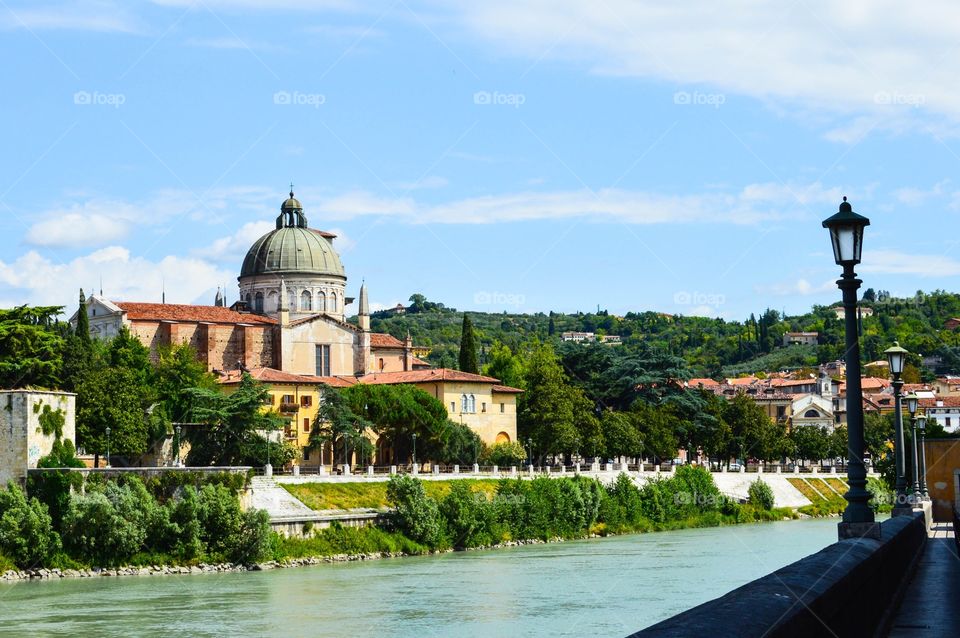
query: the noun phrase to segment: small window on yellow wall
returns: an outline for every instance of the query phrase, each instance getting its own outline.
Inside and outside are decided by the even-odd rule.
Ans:
[[[455,413],[456,411],[456,404],[455,402],[451,402],[450,405],[450,411],[451,413]]]
[[[486,402],[482,402],[481,407],[482,405],[482,410],[480,410],[484,413],[487,411]]]
[[[501,413],[505,413],[505,403],[501,402],[500,405],[500,411]]]
[[[310,422],[309,418],[304,418],[303,421],[303,432],[309,432],[310,430]]]

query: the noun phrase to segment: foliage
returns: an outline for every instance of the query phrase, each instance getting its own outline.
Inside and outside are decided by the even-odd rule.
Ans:
[[[483,374],[500,380],[502,384],[513,387],[522,387],[524,375],[524,367],[523,358],[512,351],[509,346],[499,342],[494,342],[489,353],[489,362],[483,367]]]
[[[789,434],[789,439],[792,446],[792,456],[800,460],[809,460],[818,462],[831,456],[832,446],[831,437],[826,428],[814,426],[795,426]]]
[[[4,490],[0,490],[0,555],[5,555],[20,568],[34,567],[42,564],[61,549],[60,537],[54,529],[47,507],[35,497],[28,499],[22,489],[12,481]]]
[[[758,478],[757,480],[751,483],[748,489],[748,498],[750,503],[764,510],[771,510],[774,506],[774,496],[773,491],[770,485]]]
[[[495,444],[485,450],[481,458],[482,465],[495,465],[499,467],[508,467],[517,466],[521,464],[526,460],[527,452],[521,444],[512,440],[511,442],[504,442]]]
[[[371,458],[372,446],[364,433],[374,425],[360,414],[354,412],[346,396],[335,388],[325,386],[323,390],[320,405],[309,436],[309,446],[311,450],[322,450],[325,445],[329,445],[336,455],[338,450],[343,450],[345,455],[347,448],[357,451],[358,458]]]
[[[83,483],[82,475],[76,472],[64,471],[48,471],[39,473],[30,473],[27,480],[27,488],[30,494],[36,496],[48,506],[51,517],[55,525],[60,525],[63,513],[69,504],[70,494],[71,489],[79,490]],[[64,441],[57,439],[53,444],[50,454],[40,458],[37,463],[37,468],[80,468],[85,467],[84,463],[77,458],[73,443],[68,440]]]
[[[436,454],[433,458],[440,463],[465,465],[472,464],[477,460],[483,447],[483,444],[478,434],[469,426],[448,419],[439,435],[440,444]]]
[[[152,377],[158,400],[163,401],[168,417],[174,422],[193,422],[193,394],[189,392],[189,388],[202,388],[213,391],[218,391],[216,379],[211,373],[207,372],[205,364],[198,360],[195,350],[188,344],[181,344],[174,346],[164,346],[159,349],[157,361],[153,368]]]
[[[266,464],[266,446],[257,447],[258,442],[263,439],[262,432],[272,432],[279,428],[281,419],[276,412],[261,409],[270,396],[267,387],[254,380],[249,374],[244,373],[236,390],[229,394],[203,388],[191,388],[185,392],[194,400],[193,413],[196,419],[203,423],[204,427],[192,430],[188,436],[191,446],[187,461],[188,465],[236,465],[252,461],[257,465]]]
[[[459,369],[464,372],[476,374],[479,373],[479,366],[477,360],[477,346],[473,326],[467,313],[464,313],[461,334],[459,356]]]
[[[391,517],[394,527],[413,540],[428,546],[434,546],[439,543],[442,531],[439,510],[436,501],[427,497],[421,481],[405,475],[394,475],[387,484],[387,494],[389,502],[395,509]]]
[[[64,339],[56,328],[55,317],[62,312],[62,307],[46,306],[29,307],[24,305],[11,309],[0,309],[0,388],[18,388],[32,386],[52,388],[57,387],[62,364],[61,352],[64,344]]]

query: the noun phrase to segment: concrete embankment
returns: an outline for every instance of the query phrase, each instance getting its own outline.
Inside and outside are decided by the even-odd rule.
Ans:
[[[698,635],[803,637],[827,635],[850,637],[875,635],[889,619],[890,610],[894,608],[908,581],[927,539],[926,521],[923,512],[911,516],[895,517],[882,523],[880,539],[852,539],[839,541],[818,552],[710,601],[633,634],[631,638],[676,638]]]

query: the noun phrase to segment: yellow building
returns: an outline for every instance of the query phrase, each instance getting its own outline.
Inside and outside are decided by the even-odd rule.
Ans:
[[[377,373],[358,377],[322,377],[289,373],[269,368],[257,368],[250,371],[252,377],[267,386],[271,399],[264,409],[277,411],[284,420],[283,439],[299,448],[300,454],[294,461],[295,465],[333,465],[332,452],[328,445],[317,459],[318,452],[308,450],[310,432],[317,415],[324,387],[348,387],[357,383],[368,384],[413,384],[443,403],[451,420],[465,424],[477,433],[483,443],[489,446],[498,443],[516,441],[517,396],[522,390],[502,385],[495,378],[448,369],[431,369],[402,372]],[[370,432],[369,437],[377,450],[377,465],[389,463],[390,449],[385,442],[378,441],[376,434]],[[221,377],[220,382],[226,392],[232,392],[241,381],[241,372],[232,372]]]

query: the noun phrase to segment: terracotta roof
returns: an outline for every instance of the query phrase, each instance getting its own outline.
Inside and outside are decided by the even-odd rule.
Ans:
[[[279,383],[313,385],[323,384],[335,387],[349,387],[351,383],[339,377],[325,377],[310,375],[304,375],[286,372],[270,368],[255,368],[248,371],[255,380],[267,383]],[[239,371],[231,371],[220,377],[219,382],[223,384],[235,384],[240,382],[243,374]]]
[[[711,386],[715,386],[720,385],[715,380],[708,378],[692,378],[687,382],[687,386],[693,388],[703,385],[704,387]]]
[[[388,372],[368,374],[358,379],[358,383],[369,384],[389,384],[443,382],[468,382],[497,384],[499,380],[495,378],[444,368],[435,369],[393,372]]]
[[[124,302],[115,302],[117,306],[125,312],[129,320],[160,321],[204,322],[227,324],[276,324],[275,320],[264,315],[238,312],[225,307],[215,306]]]
[[[370,343],[371,347],[380,348],[402,348],[406,345],[394,336],[384,333],[370,333]]]
[[[931,399],[920,399],[918,403],[921,408],[933,408],[942,407],[951,408],[960,407],[960,396],[943,396]],[[939,402],[942,405],[938,405]]]
[[[948,385],[960,385],[960,377],[952,377],[948,378],[942,378],[938,379],[939,382],[944,383]]]
[[[806,379],[774,379],[769,382],[769,385],[776,387],[788,387],[805,385],[816,384],[818,379],[812,378],[808,378]]]
[[[491,388],[493,393],[523,393],[524,390],[508,386],[500,385],[495,385]]]
[[[727,384],[737,386],[750,385],[760,380],[755,377],[751,377],[733,378],[727,379]]]

